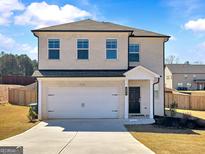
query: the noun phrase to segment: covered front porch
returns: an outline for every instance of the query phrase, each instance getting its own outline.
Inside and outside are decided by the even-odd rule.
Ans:
[[[153,123],[154,121],[154,109],[153,111],[154,105],[153,107],[154,101],[154,92],[153,87],[154,89],[154,84],[158,83],[160,76],[152,71],[142,66],[138,66],[134,68],[125,73],[124,72],[125,78],[125,104],[124,119],[128,120],[130,122],[137,122],[141,121],[140,123],[147,121],[147,123]]]

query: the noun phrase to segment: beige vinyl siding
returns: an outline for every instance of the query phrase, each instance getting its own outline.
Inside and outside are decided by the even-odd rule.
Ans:
[[[39,37],[39,69],[44,69],[49,70],[58,69],[62,70],[63,69],[67,70],[72,69],[85,70],[116,69],[128,69],[128,32],[35,32]],[[141,65],[160,75],[159,92],[159,98],[155,100],[155,105],[154,107],[156,115],[164,115],[164,85],[163,62],[163,44],[166,38],[144,37],[130,37],[129,43],[134,44],[134,43],[139,44],[140,52],[139,50],[140,61],[136,63],[129,63],[133,66]],[[49,38],[60,39],[60,60],[49,60],[48,55],[47,42]],[[89,39],[89,60],[77,60],[77,39]],[[117,39],[117,60],[106,60],[106,39]],[[44,89],[43,92],[44,94],[48,84],[43,82],[42,85]],[[61,84],[56,81],[53,83],[49,81],[48,83],[56,85]],[[123,109],[122,112],[119,117],[122,117],[124,113]],[[122,85],[124,83],[117,83],[124,89]],[[100,84],[101,87],[101,83],[96,83],[96,85]],[[158,81],[156,79],[154,82]],[[113,81],[109,83],[112,84]],[[124,100],[124,95],[122,99]],[[44,112],[46,109],[44,107]]]
[[[159,98],[157,99],[155,99],[155,105],[154,107],[156,116],[157,115],[164,115],[164,82],[163,63],[163,44],[165,40],[165,38],[143,37],[131,37],[129,43],[132,44],[139,44],[139,62],[130,63],[130,66],[136,66],[141,65],[160,75],[161,76],[160,79],[158,90],[159,90]],[[158,80],[156,79],[154,82],[155,82]]]
[[[191,89],[195,90],[197,89],[197,85],[194,81],[194,79],[205,79],[205,73],[203,74],[172,74],[173,88],[177,89],[178,85],[178,83],[182,83],[183,85],[183,87],[187,87],[187,83],[191,83],[192,85]],[[197,76],[194,78],[193,75]],[[185,79],[185,75],[187,76]]]
[[[39,37],[39,69],[127,69],[128,63],[128,33],[126,32],[115,33],[105,32],[98,33],[94,32],[44,32],[40,33],[36,33]],[[60,39],[60,60],[49,60],[48,57],[48,43],[47,43],[50,38]],[[89,60],[77,60],[77,39],[89,39]],[[117,60],[106,60],[106,39],[110,38],[117,39]]]

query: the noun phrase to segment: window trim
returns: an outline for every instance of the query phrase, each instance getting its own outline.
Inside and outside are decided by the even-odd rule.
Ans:
[[[76,60],[79,61],[89,61],[90,57],[90,40],[87,38],[77,38],[76,41],[76,47],[75,45],[76,51]],[[78,59],[78,40],[81,40],[79,39],[84,39],[88,40],[88,48],[81,48],[82,50],[87,49],[88,49],[88,59]]]
[[[105,41],[105,60],[110,61],[114,61],[118,60],[118,45],[119,47],[118,43],[118,39],[116,38],[106,38]],[[114,59],[107,59],[107,43],[106,45],[108,39],[109,40],[110,39],[114,39],[117,40],[117,44],[116,53],[116,58]],[[108,48],[111,50],[112,50],[112,48]]]
[[[128,59],[129,63],[139,63],[140,61],[140,53],[141,47],[140,43],[129,43],[128,46]],[[131,61],[129,60],[129,56],[130,52],[129,51],[129,46],[132,44],[140,46],[139,47],[139,51],[137,52],[131,52],[131,54],[138,54],[139,56],[139,60],[137,61]]]
[[[61,53],[60,55],[61,49],[61,39],[60,38],[50,37],[48,38],[47,39],[47,58],[48,60],[59,61],[61,58]],[[55,39],[59,40],[59,59],[49,59],[49,40],[53,40],[51,39]],[[57,49],[57,48],[56,47],[56,49]]]

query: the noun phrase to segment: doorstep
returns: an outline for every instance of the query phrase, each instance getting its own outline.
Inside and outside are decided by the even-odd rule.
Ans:
[[[155,123],[155,120],[154,119],[146,118],[128,118],[130,119],[125,119],[124,122],[124,124],[130,125],[141,124],[151,124]]]

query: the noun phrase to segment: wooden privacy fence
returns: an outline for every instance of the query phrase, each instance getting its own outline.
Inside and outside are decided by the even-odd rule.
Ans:
[[[197,96],[186,94],[178,93],[166,92],[165,95],[165,106],[169,108],[170,106],[173,102],[177,103],[179,109],[183,109],[198,110],[205,110],[205,96]]]
[[[0,86],[0,103],[3,103],[8,102],[8,87],[6,86]]]
[[[37,101],[37,94],[36,89],[30,89],[18,88],[16,89],[9,89],[9,101],[11,104],[22,105],[26,105],[26,106]]]
[[[17,85],[8,85],[0,84],[0,103],[7,103],[8,102],[9,92],[9,88],[19,88],[23,86]]]

